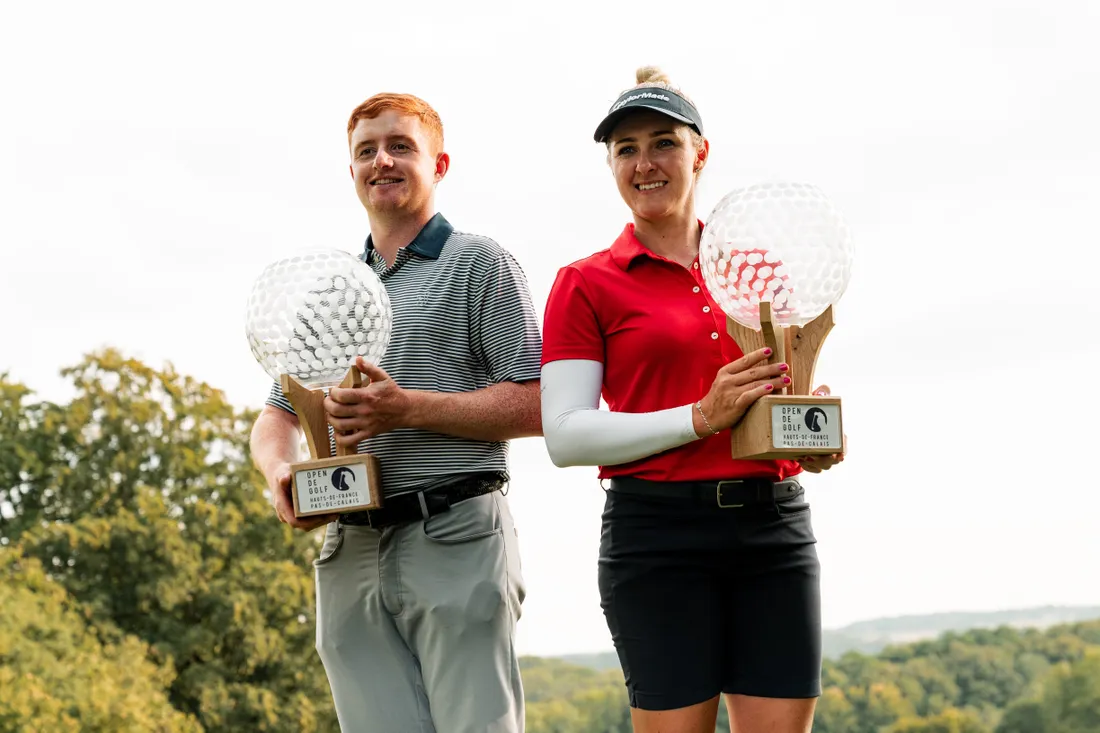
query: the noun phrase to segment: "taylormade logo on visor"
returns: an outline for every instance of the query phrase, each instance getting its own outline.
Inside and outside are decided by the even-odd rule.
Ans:
[[[614,105],[611,111],[613,112],[625,105],[633,101],[641,99],[652,99],[669,102],[672,100],[667,96],[648,92],[645,92],[629,96]]]

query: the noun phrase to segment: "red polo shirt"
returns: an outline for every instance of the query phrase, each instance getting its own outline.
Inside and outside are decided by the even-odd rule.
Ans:
[[[708,293],[697,260],[689,269],[649,251],[635,236],[632,222],[610,247],[560,269],[545,310],[542,364],[565,359],[597,360],[604,364],[602,395],[611,411],[632,413],[649,412],[694,403],[707,393],[719,368],[744,354],[726,331],[724,313]],[[599,468],[600,478],[627,475],[658,481],[716,480],[756,476],[783,479],[802,471],[796,461],[733,461],[728,429],[674,449],[626,464]]]

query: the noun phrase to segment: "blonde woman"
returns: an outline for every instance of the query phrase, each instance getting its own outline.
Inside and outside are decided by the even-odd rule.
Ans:
[[[546,447],[557,466],[596,465],[607,488],[599,560],[600,601],[625,674],[635,732],[712,733],[723,693],[735,733],[809,731],[820,686],[821,651],[819,566],[810,512],[799,477],[803,470],[822,471],[842,459],[742,461],[731,459],[729,431],[756,399],[790,383],[787,364],[768,364],[766,348],[745,355],[725,331],[724,316],[704,285],[697,258],[702,224],[695,212],[695,187],[711,150],[696,106],[655,68],[639,69],[636,86],[622,93],[595,131],[595,141],[606,146],[613,179],[633,218],[609,247],[560,269],[546,305],[543,340],[542,415]],[[602,394],[610,410],[598,409]]]

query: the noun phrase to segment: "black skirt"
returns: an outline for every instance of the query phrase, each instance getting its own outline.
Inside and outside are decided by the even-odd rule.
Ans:
[[[616,490],[614,482],[605,499],[599,560],[601,604],[625,675],[631,706],[647,710],[669,710],[704,702],[721,692],[775,698],[807,698],[821,695],[821,637],[819,564],[808,502],[801,487],[787,495],[726,507],[686,495],[682,498],[642,495]]]

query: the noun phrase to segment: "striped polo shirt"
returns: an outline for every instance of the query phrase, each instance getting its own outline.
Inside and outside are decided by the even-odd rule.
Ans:
[[[377,273],[387,290],[393,313],[391,340],[380,365],[402,388],[449,393],[473,391],[506,381],[521,382],[540,378],[541,338],[529,288],[524,273],[512,254],[488,237],[456,231],[438,212],[409,245],[400,249],[391,268],[375,250],[369,235],[361,258]],[[419,429],[403,428],[359,442],[358,452],[374,454],[380,461],[384,496],[411,491],[457,473],[507,470],[507,443],[467,439]],[[265,404],[294,413],[276,381]]]

